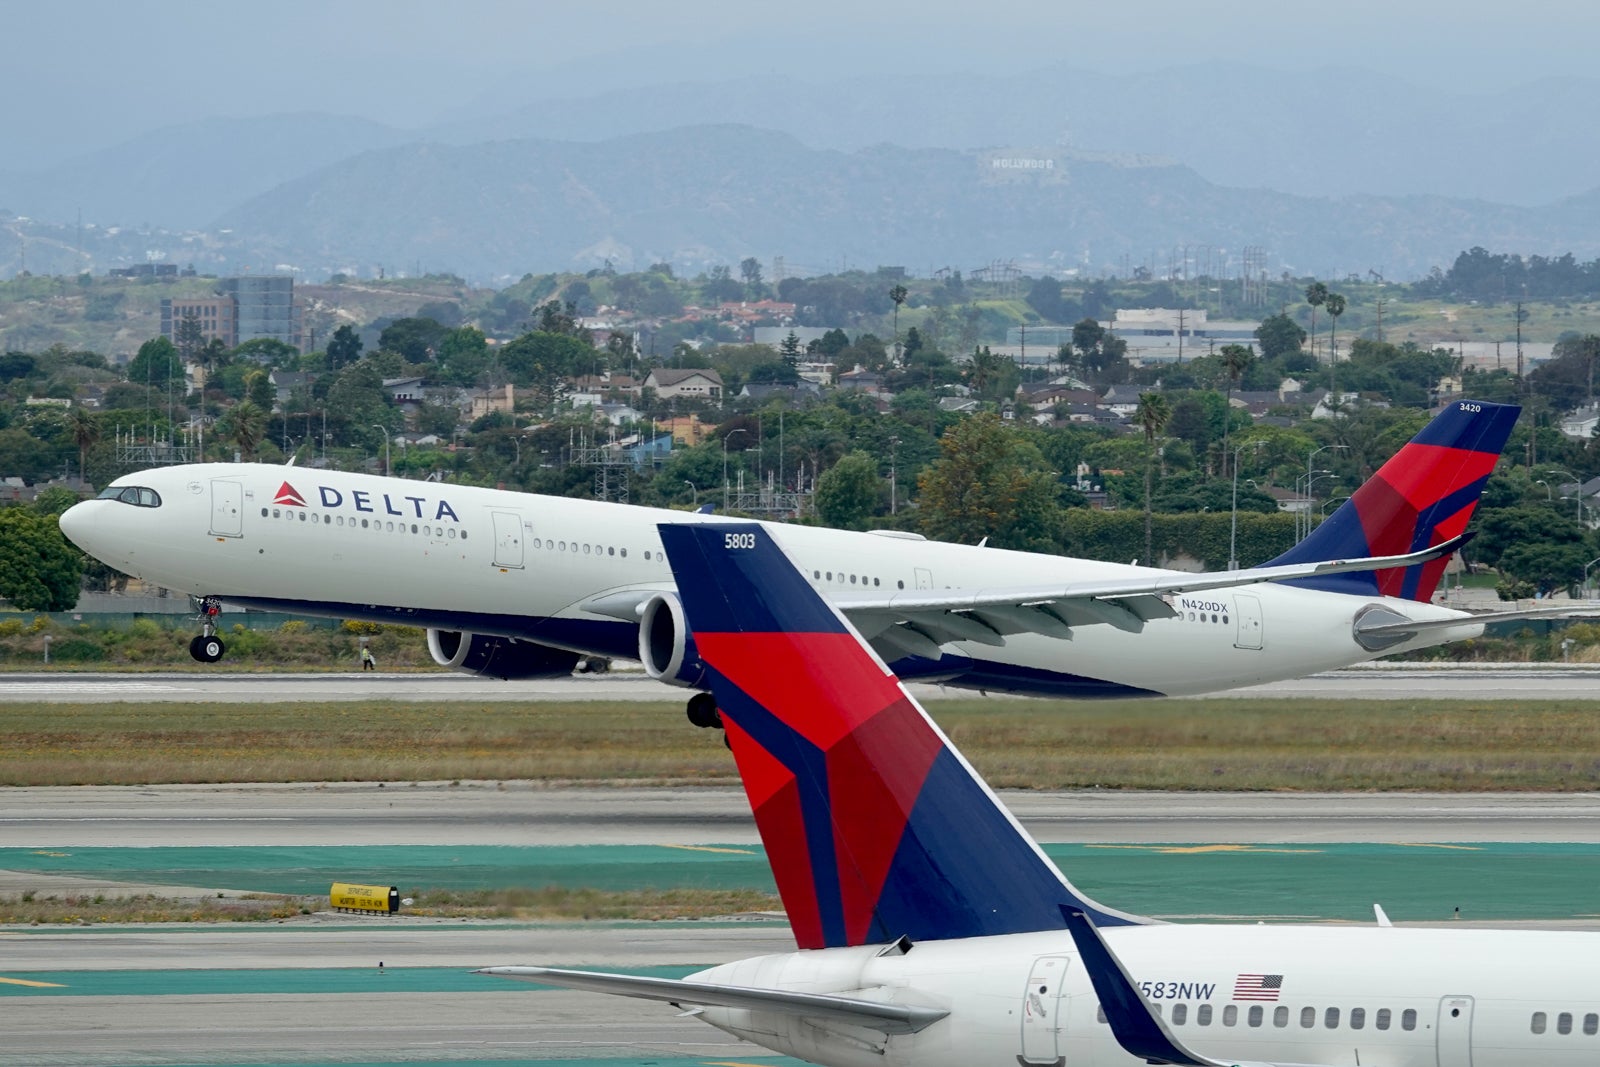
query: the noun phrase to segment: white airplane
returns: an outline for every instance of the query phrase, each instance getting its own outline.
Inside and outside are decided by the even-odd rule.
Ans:
[[[1302,675],[1480,633],[1487,618],[1434,606],[1429,601],[1517,416],[1517,407],[1463,401],[1436,418],[1306,540],[1261,568],[1200,574],[929,541],[913,535],[783,526],[785,542],[800,567],[903,677],[991,691],[1068,696],[1190,695]],[[198,597],[211,613],[219,600],[258,609],[425,626],[434,661],[469,673],[506,678],[566,675],[584,655],[641,659],[652,677],[703,690],[703,672],[656,529],[662,521],[727,521],[660,509],[255,463],[160,467],[116,479],[99,497],[71,508],[59,521],[68,538],[113,568]],[[190,650],[202,662],[220,659],[225,646],[207,617]],[[715,725],[714,706],[697,695],[689,717],[699,725]]]
[[[783,554],[771,529],[727,523],[662,527],[662,538],[799,950],[720,965],[679,980],[532,967],[492,967],[490,975],[667,1002],[711,1025],[773,1051],[832,1067],[991,1067],[1137,1064],[1395,1067],[1562,1067],[1600,1062],[1600,937],[1593,933],[1393,927],[1380,912],[1375,926],[1168,924],[1114,910],[1086,897],[1057,870],[847,620]]]

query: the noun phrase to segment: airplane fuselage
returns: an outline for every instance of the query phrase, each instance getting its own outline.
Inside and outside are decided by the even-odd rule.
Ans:
[[[588,654],[633,658],[638,654],[638,623],[591,608],[609,596],[674,588],[655,527],[658,522],[726,521],[713,516],[491,489],[255,464],[208,464],[150,470],[117,481],[156,489],[161,506],[139,507],[113,500],[87,502],[68,532],[109,565],[162,586],[259,608],[513,637]],[[1300,676],[1373,658],[1351,634],[1356,614],[1378,604],[1417,620],[1462,617],[1460,612],[1381,596],[1352,596],[1273,583],[1169,596],[1173,617],[1147,620],[1131,631],[1112,625],[1073,626],[1069,639],[1035,633],[1012,634],[999,645],[964,641],[944,643],[940,660],[895,663],[902,675],[986,690],[1073,696],[1184,695]],[[976,590],[1170,573],[1126,565],[797,525],[773,524],[778,535],[815,588],[830,594],[884,594],[956,588]],[[1474,635],[1478,628],[1468,622],[1384,650],[1399,651]]]
[[[1189,1048],[1229,1063],[1349,1064],[1364,1067],[1561,1067],[1600,1061],[1600,953],[1590,946],[1596,935],[1546,931],[1211,925],[1154,925],[1107,929],[1103,934],[1172,1031]],[[877,946],[815,950],[748,959],[691,975],[693,981],[837,995],[948,1010],[949,1016],[916,1033],[891,1035],[820,1024],[805,1018],[714,1007],[701,1009],[701,1020],[773,1050],[832,1067],[890,1064],[906,1067],[1050,1067],[1092,1067],[1140,1063],[1118,1047],[1070,937],[1064,932],[922,942],[903,955]]]

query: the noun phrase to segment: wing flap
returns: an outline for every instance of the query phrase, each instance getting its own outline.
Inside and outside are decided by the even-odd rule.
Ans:
[[[801,1016],[897,1035],[916,1033],[949,1015],[947,1010],[838,996],[635,976],[539,967],[506,966],[481,969],[475,973],[562,987],[666,1002],[683,1008],[724,1007]]]

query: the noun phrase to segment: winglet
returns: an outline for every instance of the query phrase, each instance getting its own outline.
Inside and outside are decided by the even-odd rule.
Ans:
[[[1063,907],[1062,912],[1113,1034],[1120,1046],[1129,1054],[1153,1064],[1168,1064],[1180,1067],[1229,1067],[1224,1062],[1203,1057],[1185,1048],[1144,1000],[1133,981],[1091,920],[1080,910]]]

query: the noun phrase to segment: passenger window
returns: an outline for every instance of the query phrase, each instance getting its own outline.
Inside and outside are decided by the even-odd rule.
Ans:
[[[263,518],[268,517],[269,511],[267,508],[263,507],[261,510],[261,515]]]
[[[272,517],[277,518],[281,517],[280,509],[274,508],[272,511]],[[264,513],[265,515],[265,508]]]
[[[1235,1026],[1237,1022],[1238,1009],[1236,1005],[1229,1004],[1224,1007],[1222,1018],[1222,1025],[1230,1027]]]
[[[608,556],[616,556],[616,548],[608,546],[607,551]]]
[[[591,546],[588,544],[583,544],[583,550],[584,554],[590,554],[591,550]]]
[[[1546,1031],[1547,1019],[1546,1012],[1536,1012],[1532,1014],[1531,1023],[1531,1032],[1534,1034],[1542,1034]]]
[[[622,558],[626,558],[627,554],[626,548],[624,547],[620,549],[620,555]]]
[[[1183,1003],[1178,1003],[1173,1005],[1171,1015],[1171,1022],[1175,1025],[1182,1025],[1186,1022],[1187,1014],[1187,1005]]]
[[[453,527],[448,529],[448,537],[453,540],[456,536],[456,531]]]
[[[1247,1017],[1249,1026],[1254,1028],[1262,1025],[1264,1017],[1264,1008],[1260,1005],[1251,1005],[1248,1011]]]
[[[1377,1030],[1388,1030],[1391,1022],[1391,1014],[1390,1009],[1384,1008],[1377,1011],[1375,1017],[1375,1025]]]
[[[1288,1025],[1289,1017],[1289,1009],[1285,1006],[1280,1005],[1274,1009],[1273,1023],[1276,1028],[1283,1028]]]
[[[1595,1035],[1600,1028],[1600,1016],[1595,1013],[1589,1013],[1584,1016],[1583,1027],[1583,1034],[1591,1036]]]
[[[539,538],[535,538],[533,542],[533,547],[536,549],[542,549],[543,547],[542,540]]]
[[[903,580],[897,580],[897,588],[904,590],[904,584]]]
[[[1209,1003],[1199,1005],[1196,1014],[1196,1021],[1199,1026],[1208,1026],[1212,1023],[1213,1007]]]
[[[1330,1029],[1334,1029],[1338,1028],[1340,1017],[1340,1009],[1335,1007],[1326,1008],[1324,1019],[1325,1028]]]
[[[369,524],[369,520],[363,518],[361,521],[362,528],[368,528]]]
[[[411,524],[410,529],[410,533],[414,534],[418,533],[418,524]]]
[[[1302,1028],[1310,1028],[1314,1027],[1315,1023],[1316,1012],[1314,1008],[1308,1006],[1301,1009],[1300,1024]]]
[[[311,521],[315,524],[320,524],[320,518],[317,513],[311,513]]]
[[[1415,1009],[1405,1009],[1402,1014],[1402,1019],[1401,1024],[1403,1030],[1408,1031],[1415,1030],[1417,1022],[1417,1013]]]
[[[1565,1035],[1570,1034],[1572,1030],[1572,1014],[1568,1012],[1561,1012],[1557,1018],[1557,1030],[1558,1034]]]
[[[1355,1008],[1350,1011],[1349,1023],[1350,1027],[1355,1030],[1364,1029],[1366,1012],[1364,1008]]]
[[[466,539],[468,535],[467,531],[463,530],[459,533],[462,540]]]

